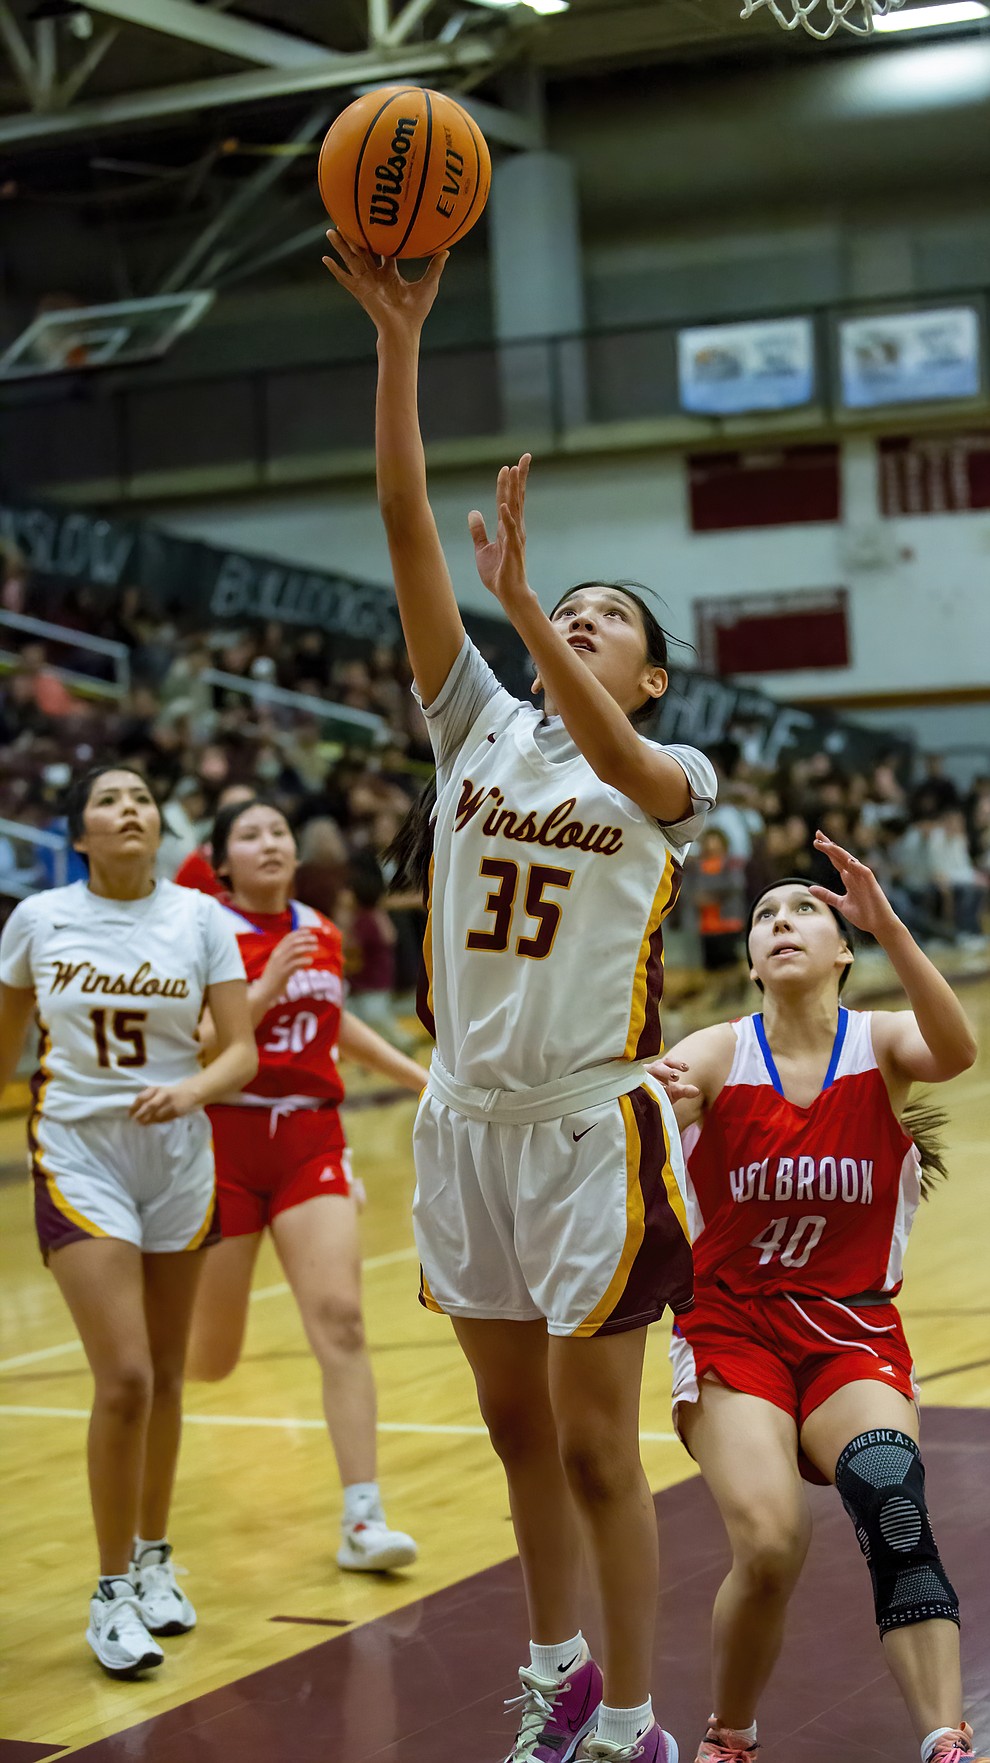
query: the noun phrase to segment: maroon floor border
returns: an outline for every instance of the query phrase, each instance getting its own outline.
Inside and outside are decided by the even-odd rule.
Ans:
[[[395,1613],[341,1635],[75,1753],[79,1763],[348,1763],[495,1763],[511,1747],[511,1720],[502,1712],[524,1650],[526,1627],[518,1564],[513,1560]],[[761,1713],[762,1763],[915,1763],[917,1746],[884,1665],[874,1626],[868,1578],[848,1522],[831,1489],[812,1489],[816,1539],[793,1606],[786,1649]],[[967,1708],[979,1737],[990,1738],[990,1411],[938,1408],[925,1411],[924,1438],[930,1501],[942,1553],[963,1603]],[[680,1742],[682,1763],[692,1757],[708,1711],[707,1628],[712,1599],[725,1567],[726,1548],[717,1516],[704,1484],[694,1478],[657,1496],[664,1561],[664,1616],[654,1701]],[[56,1755],[37,1746],[0,1749],[0,1763]],[[181,1640],[169,1642],[169,1670],[181,1671]]]

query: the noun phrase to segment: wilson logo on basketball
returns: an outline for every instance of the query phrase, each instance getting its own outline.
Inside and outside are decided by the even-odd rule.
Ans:
[[[406,175],[407,161],[418,124],[418,118],[401,117],[396,119],[389,158],[375,168],[376,183],[370,199],[369,220],[373,225],[396,226],[399,216],[400,201]]]

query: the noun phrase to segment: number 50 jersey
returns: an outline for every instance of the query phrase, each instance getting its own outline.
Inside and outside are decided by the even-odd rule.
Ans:
[[[295,930],[309,930],[317,938],[317,952],[311,964],[292,975],[276,1004],[265,1015],[255,1029],[259,1056],[259,1072],[242,1094],[272,1100],[297,1097],[336,1103],[343,1099],[344,1089],[337,1063],[337,1046],[344,995],[342,937],[336,926],[316,910],[292,901],[286,911],[278,914],[254,914],[229,906],[221,908],[235,929],[249,984],[261,977],[274,950],[286,935]]]

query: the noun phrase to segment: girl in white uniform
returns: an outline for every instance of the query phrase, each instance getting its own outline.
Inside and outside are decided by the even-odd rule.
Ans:
[[[498,534],[489,542],[480,513],[469,516],[480,575],[525,641],[538,669],[544,712],[506,693],[466,637],[428,500],[417,408],[418,340],[444,265],[439,256],[418,284],[331,234],[342,263],[323,261],[377,323],[379,358],[377,425],[378,482],[404,634],[438,758],[438,795],[426,962],[437,1049],[415,1131],[415,1223],[426,1305],[448,1313],[473,1371],[492,1441],[505,1466],[533,1634],[512,1763],[566,1763],[574,1756],[676,1763],[676,1745],[653,1719],[650,1691],[657,1584],[657,1526],[637,1442],[646,1325],[693,1302],[682,1165],[671,1108],[643,1065],[660,1048],[661,924],[676,895],[683,856],[715,796],[711,765],[691,748],[664,749],[638,736],[630,718],[650,709],[666,688],[664,633],[629,590],[592,581],[566,596],[547,619],[526,580],[523,508],[529,457],[498,475]],[[582,1535],[589,1549],[604,1617],[604,1679],[582,1640],[578,1602]]]
[[[41,1037],[29,1138],[39,1244],[76,1323],[96,1383],[88,1449],[90,1488],[100,1556],[100,1579],[91,1603],[87,1640],[110,1675],[128,1675],[163,1661],[154,1633],[180,1633],[195,1625],[195,1610],[176,1584],[166,1530],[180,1436],[183,1365],[202,1246],[212,1239],[215,1211],[213,1153],[205,1104],[252,1078],[258,1064],[241,959],[228,917],[214,900],[153,878],[161,830],[159,810],[143,778],[128,769],[103,768],[79,780],[69,796],[68,823],[73,846],[88,859],[89,880],[39,893],[16,906],[0,941],[0,1091],[15,1070],[28,1021],[36,1013]],[[201,1071],[196,1029],[205,999],[216,1025],[221,1054]]]

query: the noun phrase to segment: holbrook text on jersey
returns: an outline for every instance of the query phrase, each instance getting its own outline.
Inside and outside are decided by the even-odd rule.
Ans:
[[[867,1205],[873,1201],[873,1160],[828,1156],[820,1158],[802,1155],[796,1158],[788,1157],[769,1158],[730,1170],[730,1184],[733,1200],[740,1203],[753,1200],[782,1201],[831,1201]],[[771,1174],[771,1165],[775,1160],[776,1167]]]

